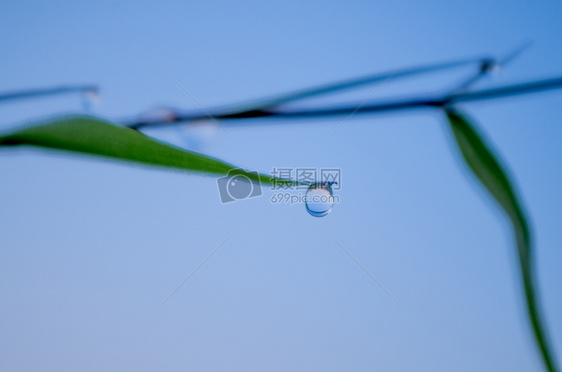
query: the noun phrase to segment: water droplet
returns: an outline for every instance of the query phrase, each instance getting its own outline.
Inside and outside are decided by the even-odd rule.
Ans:
[[[212,141],[216,134],[218,126],[210,120],[204,120],[200,121],[194,121],[181,125],[175,126],[178,134],[187,148],[198,151],[202,150]]]
[[[93,107],[99,102],[99,96],[97,91],[93,89],[89,89],[82,92],[81,97],[82,107],[83,111],[88,113],[92,111]]]
[[[334,199],[331,184],[327,183],[316,183],[311,185],[308,189],[306,193],[305,200],[306,209],[309,214],[315,217],[323,217],[330,213],[333,207]]]

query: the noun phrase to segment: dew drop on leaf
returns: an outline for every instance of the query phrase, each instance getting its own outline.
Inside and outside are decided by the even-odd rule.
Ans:
[[[334,199],[331,184],[327,183],[313,183],[308,189],[306,193],[305,200],[305,204],[307,212],[311,215],[315,217],[323,217],[330,213],[333,207]]]

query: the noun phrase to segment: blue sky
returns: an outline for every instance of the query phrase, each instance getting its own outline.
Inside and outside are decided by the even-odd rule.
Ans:
[[[426,110],[370,116],[355,115],[326,142],[344,118],[290,122],[259,120],[245,126],[225,126],[236,142],[221,130],[198,144],[197,150],[243,167],[267,173],[274,167],[342,168],[340,202],[326,218],[312,218],[302,205],[273,205],[269,189],[261,197],[221,205],[215,179],[39,150],[0,150],[0,297],[0,370],[75,370],[272,370],[526,371],[542,369],[526,319],[513,242],[506,219],[462,167],[441,113]],[[414,65],[482,55],[501,56],[528,40],[534,45],[496,77],[481,81],[480,87],[562,75],[560,46],[562,4],[555,2],[369,2],[365,1],[327,2],[89,2],[22,2],[0,3],[1,91],[84,83],[99,84],[102,96],[92,113],[115,120],[167,105],[194,111],[199,108],[159,67],[163,66],[206,108],[250,100],[327,82]],[[561,188],[562,92],[556,91],[463,105],[507,163],[533,224],[540,292],[555,351],[562,356],[561,239]],[[66,96],[0,105],[2,132],[45,116],[82,112],[80,97]],[[454,85],[461,75],[445,74],[409,81],[390,81],[372,99],[443,89]],[[181,146],[192,146],[198,135],[185,128],[151,130],[149,134]],[[229,240],[165,305],[158,306],[228,236]],[[345,254],[333,237],[407,310],[403,310]],[[375,87],[340,97],[361,103]]]

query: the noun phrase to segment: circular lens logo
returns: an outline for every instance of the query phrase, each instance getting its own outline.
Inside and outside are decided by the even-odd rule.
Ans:
[[[231,198],[238,200],[244,199],[250,196],[252,193],[253,186],[249,178],[243,175],[237,175],[232,177],[228,180],[227,191]]]

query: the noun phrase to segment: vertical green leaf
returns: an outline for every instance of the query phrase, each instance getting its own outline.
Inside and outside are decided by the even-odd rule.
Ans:
[[[509,179],[489,147],[465,117],[458,112],[449,108],[446,112],[450,126],[459,149],[467,165],[477,178],[499,204],[507,215],[512,225],[517,247],[517,251],[526,302],[527,314],[531,323],[537,345],[540,351],[545,365],[548,371],[558,371],[546,333],[543,319],[540,310],[533,269],[532,242],[530,235],[530,229],[524,212]]]

